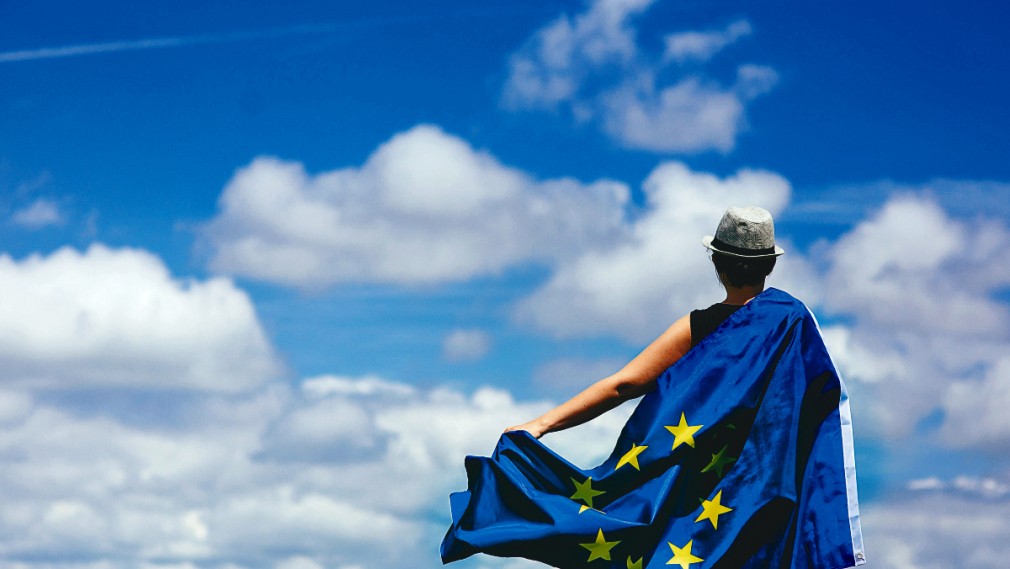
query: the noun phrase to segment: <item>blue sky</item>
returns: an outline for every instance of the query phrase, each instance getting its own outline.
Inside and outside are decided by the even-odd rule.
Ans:
[[[679,315],[722,298],[700,243],[728,205],[759,204],[775,212],[779,239],[788,251],[770,282],[803,298],[817,313],[852,395],[868,558],[883,568],[1001,566],[1010,516],[1010,358],[1010,123],[1006,8],[991,2],[926,2],[915,5],[589,0],[582,2],[332,2],[7,3],[0,7],[0,287],[0,456],[5,510],[0,516],[0,561],[23,568],[351,569],[395,566],[438,567],[437,544],[448,522],[447,493],[463,486],[462,456],[490,451],[501,428],[528,419],[621,365]],[[544,439],[586,466],[606,454],[629,410],[624,407],[591,424]],[[524,568],[531,564],[477,558],[459,566]]]

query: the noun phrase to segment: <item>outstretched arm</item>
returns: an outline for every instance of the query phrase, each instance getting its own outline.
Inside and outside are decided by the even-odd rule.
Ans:
[[[538,438],[547,433],[561,430],[587,422],[628,400],[638,397],[652,390],[659,375],[684,355],[691,347],[690,315],[686,315],[672,324],[668,329],[618,372],[596,382],[572,398],[530,422],[510,427],[505,431],[524,430]]]

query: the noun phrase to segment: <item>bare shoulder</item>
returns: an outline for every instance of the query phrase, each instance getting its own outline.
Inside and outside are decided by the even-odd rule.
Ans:
[[[663,350],[672,350],[679,354],[678,357],[682,356],[690,349],[692,337],[691,335],[690,314],[685,314],[670,325],[663,334],[658,337],[654,343],[659,345]]]
[[[658,337],[652,342],[622,370],[628,377],[637,382],[650,381],[654,379],[671,366],[691,349],[690,316],[685,315],[674,322]]]

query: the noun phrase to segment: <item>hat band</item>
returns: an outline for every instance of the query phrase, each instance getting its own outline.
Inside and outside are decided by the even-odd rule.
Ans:
[[[776,251],[774,246],[768,248],[756,249],[751,249],[743,248],[728,244],[716,237],[712,240],[711,245],[718,250],[729,253],[745,256],[757,256],[774,254]]]

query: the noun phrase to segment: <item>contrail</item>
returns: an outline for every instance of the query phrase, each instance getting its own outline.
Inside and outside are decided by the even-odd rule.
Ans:
[[[211,39],[201,42],[198,38],[172,37],[167,38],[155,38],[126,41],[41,48],[4,52],[0,53],[0,63],[45,59],[52,59],[94,54],[170,47],[198,43],[205,43]]]
[[[406,22],[408,18],[385,18],[347,22],[293,26],[266,30],[186,36],[153,38],[41,48],[0,52],[0,63],[6,63],[35,60],[54,59],[87,55],[208,44],[226,43],[258,39],[330,32],[334,31],[394,24]]]

